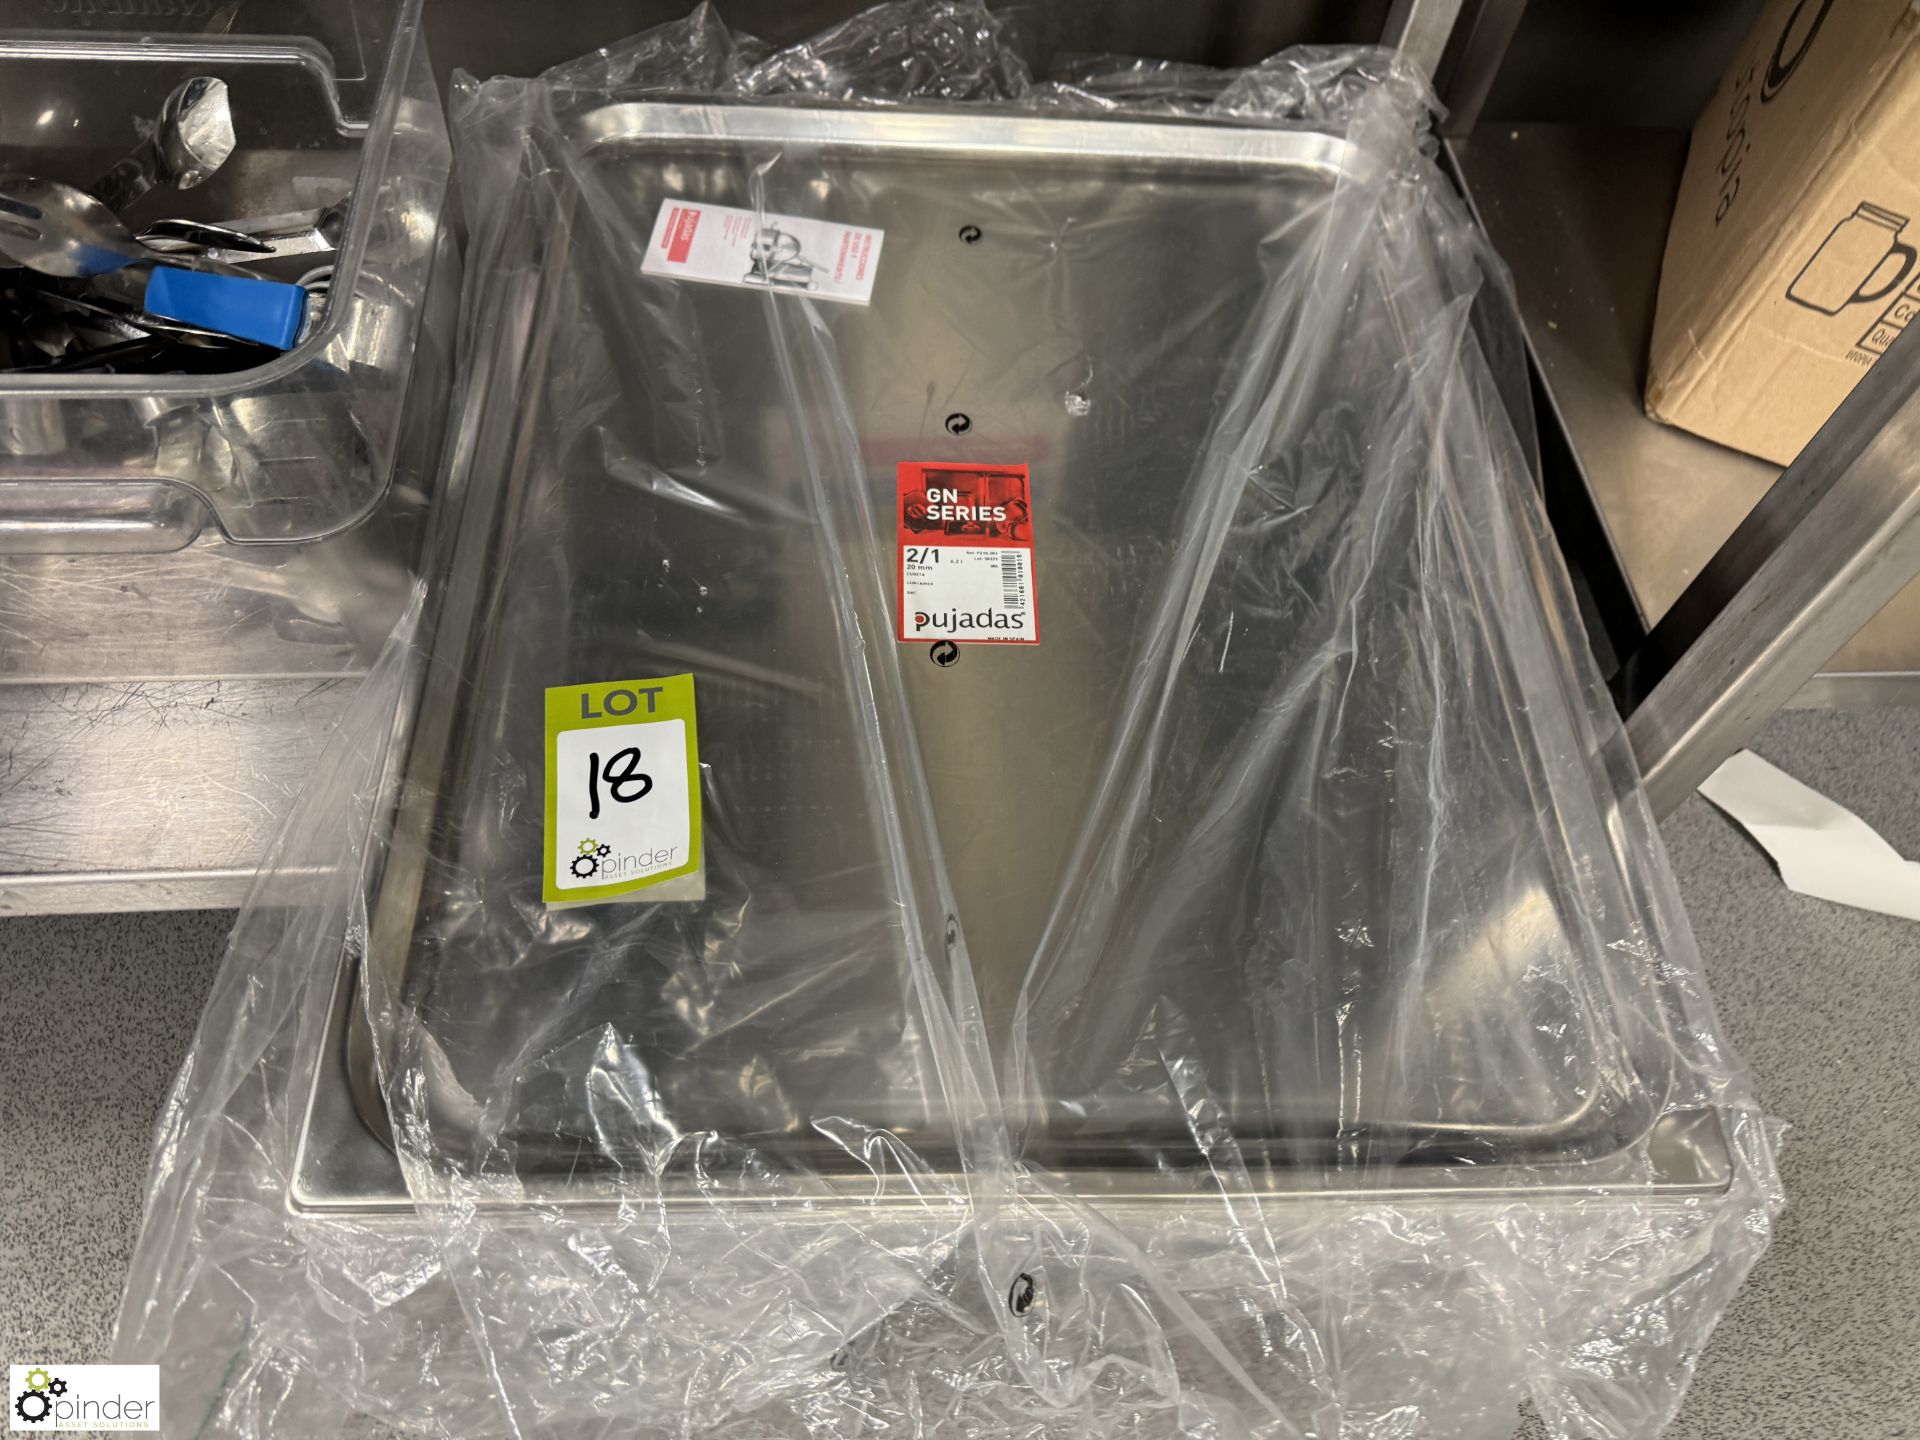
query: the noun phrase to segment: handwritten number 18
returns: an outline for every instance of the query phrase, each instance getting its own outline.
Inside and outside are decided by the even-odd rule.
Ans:
[[[603,772],[601,756],[597,751],[590,753],[589,787],[589,819],[598,819],[600,815],[600,788],[604,779],[609,798],[618,803],[631,803],[644,797],[652,788],[651,776],[635,772],[642,758],[638,747],[627,747],[615,752],[606,760]]]

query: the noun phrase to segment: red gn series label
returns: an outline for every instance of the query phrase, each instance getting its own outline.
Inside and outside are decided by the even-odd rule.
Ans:
[[[1037,643],[1039,638],[1035,600],[1032,510],[1027,466],[904,461],[898,465],[899,637],[902,641],[949,640],[960,643]]]

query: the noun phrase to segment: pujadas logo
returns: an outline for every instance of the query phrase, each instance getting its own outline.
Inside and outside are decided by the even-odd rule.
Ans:
[[[1026,611],[990,609],[977,612],[953,611],[915,611],[913,617],[916,632],[924,631],[930,626],[940,633],[954,633],[973,630],[1018,631],[1024,629],[1026,622]]]
[[[158,1366],[150,1365],[13,1366],[9,1370],[10,1426],[11,1431],[155,1431],[160,1428]]]

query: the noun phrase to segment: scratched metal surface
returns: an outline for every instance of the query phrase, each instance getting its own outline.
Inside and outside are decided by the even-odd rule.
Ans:
[[[356,529],[312,545],[266,547],[210,543],[160,555],[0,555],[0,914],[233,906],[241,901],[272,836],[404,605],[426,504],[415,466],[399,478],[383,509]]]
[[[400,478],[383,509],[358,528],[314,545],[263,547],[211,543],[161,555],[0,555],[0,915],[238,905],[279,823],[405,604],[426,504],[415,470]]]
[[[283,813],[310,770],[360,682],[356,676],[316,676],[297,679],[158,679],[49,684],[0,684],[0,914],[195,907],[238,904]]]
[[[136,677],[309,675],[363,672],[406,601],[411,522],[388,513],[346,535],[316,546],[246,546],[204,543],[182,553],[147,555],[0,555],[0,685]]]
[[[0,555],[0,915],[238,905],[281,819],[405,604],[427,502],[411,468],[395,485],[384,508],[360,527],[314,545],[262,547],[213,543],[161,555]]]

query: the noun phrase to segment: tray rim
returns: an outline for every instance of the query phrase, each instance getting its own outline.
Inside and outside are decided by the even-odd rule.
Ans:
[[[941,107],[799,104],[777,99],[743,103],[652,99],[614,102],[582,113],[565,124],[562,133],[576,154],[585,155],[606,145],[639,143],[710,144],[715,146],[812,144],[870,153],[920,152],[963,158],[990,158],[1003,163],[1062,159],[1148,162],[1173,166],[1223,165],[1294,169],[1328,180],[1371,178],[1380,168],[1379,159],[1350,139],[1314,128],[1252,123],[1231,117],[1142,116],[1088,117],[1055,115],[1044,110],[970,112],[957,106]]]

